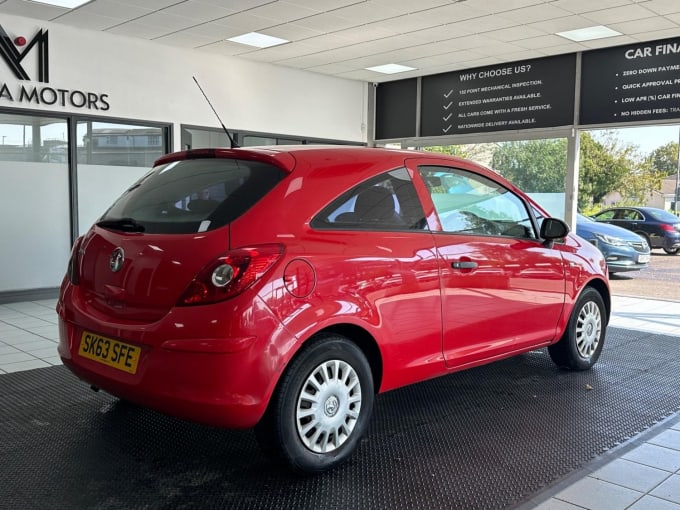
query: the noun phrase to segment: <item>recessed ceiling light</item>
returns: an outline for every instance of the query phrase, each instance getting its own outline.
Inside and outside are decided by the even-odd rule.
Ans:
[[[49,5],[71,9],[78,7],[84,4],[89,2],[91,0],[30,0],[36,3],[46,4]]]
[[[386,64],[383,65],[366,68],[367,70],[381,73],[386,74],[393,74],[398,73],[415,70],[416,68],[411,67],[398,64]]]
[[[562,32],[558,32],[556,35],[563,37],[576,42],[580,42],[592,40],[623,35],[623,34],[607,27],[601,25],[599,26],[595,26],[574,30]]]
[[[255,32],[249,33],[227,39],[229,41],[261,48],[265,48],[283,44],[290,42],[291,41]]]

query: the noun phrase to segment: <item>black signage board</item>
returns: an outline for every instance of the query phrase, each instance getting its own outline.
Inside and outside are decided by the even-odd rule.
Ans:
[[[592,124],[647,121],[680,117],[680,38],[595,50],[583,53],[582,58],[581,99],[579,124]]]
[[[561,126],[573,124],[576,59],[575,53],[553,57],[529,60],[423,77],[422,81],[421,136],[443,136],[447,135]]]
[[[411,137],[415,137],[417,124],[416,116],[417,94],[417,78],[382,83],[378,85],[376,92],[375,139],[389,139]]]

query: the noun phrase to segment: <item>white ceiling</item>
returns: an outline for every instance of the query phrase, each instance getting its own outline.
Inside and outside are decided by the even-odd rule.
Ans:
[[[163,44],[291,67],[356,80],[379,82],[545,56],[680,36],[680,0],[127,0],[94,0],[74,10],[50,6],[27,0],[0,0],[0,15],[9,14],[91,30],[154,41]],[[577,44],[554,33],[602,24],[624,35]],[[290,40],[287,44],[266,49],[257,49],[224,40],[251,30]],[[395,62],[417,69],[406,73],[383,75],[364,68]]]

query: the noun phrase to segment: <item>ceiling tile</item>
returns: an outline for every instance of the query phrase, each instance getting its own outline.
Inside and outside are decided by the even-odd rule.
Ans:
[[[91,2],[61,17],[68,18],[73,14],[80,12],[87,12],[103,16],[125,20],[132,20],[136,18],[153,12],[153,9],[139,6],[121,3],[116,1],[110,2]]]
[[[334,13],[337,11],[333,11],[330,13],[325,13],[312,16],[296,21],[296,24],[304,27],[326,33],[346,29],[361,24],[353,20],[349,20],[338,16]]]
[[[71,12],[55,21],[55,22],[69,24],[67,25],[71,26],[95,30],[105,30],[121,23],[121,19],[103,16],[83,10],[78,9]]]
[[[290,3],[283,1],[277,1],[249,10],[250,14],[276,20],[279,23],[284,23],[306,18],[320,13],[315,9]]]
[[[573,14],[552,4],[541,4],[533,6],[503,12],[502,16],[515,22],[526,24],[568,16]]]
[[[488,14],[488,11],[475,6],[470,5],[466,2],[453,4],[418,12],[418,16],[432,21],[433,25],[450,23],[462,21],[468,19],[479,18]]]
[[[362,42],[380,39],[398,35],[398,33],[382,28],[374,26],[374,24],[371,24],[347,29],[336,32],[333,34],[353,42]]]
[[[245,33],[253,31],[264,31],[266,28],[279,25],[280,23],[273,19],[253,15],[248,12],[241,12],[231,15],[213,21],[212,23],[238,29]]]
[[[594,25],[592,21],[581,16],[575,15],[571,15],[565,17],[542,21],[529,24],[526,26],[533,28],[549,33],[555,34],[554,33],[590,27]]]
[[[662,15],[680,13],[680,3],[676,0],[650,0],[644,4],[644,7],[657,14],[661,14]]]
[[[623,23],[609,24],[608,27],[623,34],[629,35],[668,29],[676,29],[680,35],[680,28],[677,23],[675,23],[669,19],[660,17],[655,17],[651,18],[643,19]]]
[[[109,33],[125,36],[133,37],[150,40],[163,36],[168,34],[168,29],[161,27],[147,25],[143,23],[132,21],[133,22],[128,22],[117,25],[106,30]]]
[[[630,0],[599,0],[595,1],[591,0],[557,0],[552,2],[553,6],[563,9],[566,11],[576,14],[580,14],[593,11],[613,8],[617,7],[630,5]]]
[[[217,6],[199,1],[193,0],[191,1],[178,3],[162,10],[162,13],[181,17],[193,20],[193,24],[215,20],[230,15],[235,14],[235,10]]]
[[[488,34],[488,37],[501,41],[510,42],[547,35],[545,31],[525,25],[521,25],[505,29],[497,30]]]
[[[607,25],[613,23],[617,23],[647,18],[655,14],[641,5],[629,5],[619,7],[583,13],[583,17],[591,20],[597,24]]]

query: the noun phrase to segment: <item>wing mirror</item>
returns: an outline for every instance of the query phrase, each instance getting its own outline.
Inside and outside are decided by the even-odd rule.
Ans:
[[[545,218],[541,224],[540,233],[540,237],[546,241],[544,243],[547,247],[552,248],[554,241],[566,237],[569,232],[569,227],[566,222],[557,218]]]

